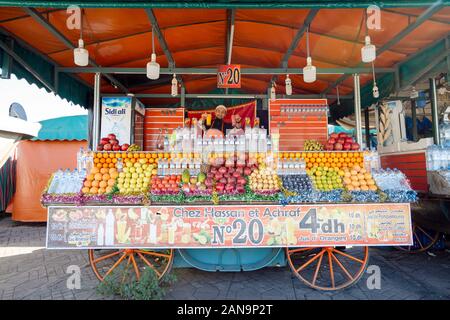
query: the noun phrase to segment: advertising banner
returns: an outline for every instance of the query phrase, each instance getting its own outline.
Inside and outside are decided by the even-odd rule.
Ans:
[[[101,114],[101,137],[105,137],[112,132],[120,142],[122,144],[126,143],[131,144],[131,133],[132,97],[102,97]]]
[[[263,206],[259,205],[219,206],[188,206],[108,207],[48,207],[47,248],[212,248],[235,247],[296,247],[331,246],[412,245],[412,238],[410,204],[325,204],[315,205]]]
[[[217,78],[217,88],[241,88],[241,76],[240,65],[234,65],[229,64],[231,65],[220,65],[218,69]]]

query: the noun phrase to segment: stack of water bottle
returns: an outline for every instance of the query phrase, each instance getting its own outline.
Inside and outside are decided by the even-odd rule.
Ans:
[[[82,188],[83,182],[86,176],[86,170],[82,169],[80,172],[76,169],[72,171],[68,169],[64,170],[60,169],[53,175],[53,178],[50,183],[47,193],[50,194],[71,194],[80,192],[81,188]]]
[[[427,159],[427,171],[441,171],[450,170],[450,148],[436,145],[428,146],[426,153]]]
[[[385,169],[373,170],[372,173],[373,178],[375,181],[377,186],[385,193],[386,193],[390,201],[395,202],[415,202],[417,198],[417,193],[412,189],[409,181],[403,173],[397,169],[389,169]]]

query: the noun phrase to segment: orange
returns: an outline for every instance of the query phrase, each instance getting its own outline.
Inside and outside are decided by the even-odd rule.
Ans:
[[[107,163],[103,163],[105,164],[102,164],[103,169],[104,168],[108,168],[108,164]]]
[[[108,173],[104,173],[106,174],[103,174],[102,179],[104,181],[106,181],[110,179],[110,175]]]
[[[98,190],[98,194],[104,194],[105,193],[105,189],[103,188],[99,188]]]
[[[149,153],[148,153],[144,156],[148,159],[149,159],[153,156]]]
[[[108,158],[109,156],[110,155],[106,152],[104,152],[102,156],[104,158]]]
[[[102,181],[99,183],[99,187],[102,188],[106,188],[107,184],[107,182],[106,181]]]
[[[94,174],[90,174],[86,176],[86,180],[90,181],[94,180]]]
[[[122,152],[121,154],[121,158],[123,159],[127,158],[127,153],[126,152]]]
[[[96,175],[95,173],[94,179],[98,181],[101,181],[102,179],[102,174],[101,173],[97,173]]]
[[[330,154],[331,153],[328,152],[324,153],[324,157],[327,158],[331,157],[330,156]]]
[[[102,168],[102,164],[101,163],[97,163],[99,164],[96,164],[96,168]]]
[[[164,158],[169,159],[170,158],[170,154],[168,153],[164,153]]]
[[[131,159],[132,157],[133,159],[133,153],[129,152],[127,155],[127,158]]]
[[[98,190],[96,187],[91,187],[93,188],[89,189],[89,193],[97,194]]]
[[[102,157],[102,153],[101,152],[97,152],[99,153],[96,153],[95,157],[100,158]]]
[[[96,167],[95,167],[91,169],[91,173],[93,174],[98,173],[100,169]]]
[[[114,172],[117,172],[117,169],[116,168],[112,168],[108,170],[108,173],[111,174]]]
[[[137,159],[134,158],[130,159],[131,164],[132,163],[135,163],[137,161],[135,160]]]
[[[151,156],[154,160],[155,159],[157,158],[157,154],[156,153],[152,153]]]
[[[101,170],[100,168],[100,173],[103,174],[107,173],[109,171],[107,169],[103,168]]]
[[[338,155],[334,152],[332,152],[331,154],[330,152],[330,157],[333,158],[334,158]]]
[[[110,158],[108,158],[104,161],[109,164],[110,163],[112,162],[112,159]]]
[[[111,187],[115,185],[115,179],[110,179],[107,181],[107,185]]]
[[[86,180],[83,185],[86,187],[91,187],[92,185],[92,184],[90,180]]]
[[[101,164],[105,163],[105,159],[104,158],[100,158],[99,161]]]
[[[325,157],[324,156],[324,153],[320,153],[317,155],[321,158]]]
[[[308,163],[307,166],[308,168],[312,168],[313,167],[312,163]]]
[[[143,159],[141,158],[146,158],[146,157],[145,153],[141,153],[139,154],[139,158]]]
[[[114,163],[110,163],[109,165],[108,163],[108,168],[115,168],[115,164]]]
[[[115,154],[115,158],[121,158],[121,154],[122,153],[118,152]]]
[[[138,153],[134,153],[133,156],[133,158],[137,159],[138,157],[139,159],[139,154]]]
[[[118,159],[117,158],[113,158],[115,159],[112,159],[112,163],[115,163],[113,164],[117,163]]]
[[[346,158],[347,156],[347,152],[342,152],[340,153],[342,158]]]
[[[98,187],[99,185],[99,181],[95,180],[93,182],[92,180],[91,187]]]
[[[110,152],[109,154],[109,158],[114,158],[115,157],[115,153],[114,152]]]
[[[112,187],[110,186],[108,186],[105,191],[107,192],[105,193],[111,193],[112,191]]]
[[[89,189],[90,191],[89,187],[83,187],[82,189],[82,193],[89,193]]]
[[[147,161],[151,164],[153,164],[155,160],[152,158]]]
[[[97,158],[95,158],[94,161],[94,163],[99,163],[99,159]]]

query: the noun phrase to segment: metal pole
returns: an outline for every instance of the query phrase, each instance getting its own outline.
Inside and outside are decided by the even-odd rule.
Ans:
[[[100,91],[101,75],[100,73],[96,73],[94,79],[94,95],[93,116],[93,140],[92,144],[94,149],[98,144],[99,142],[100,118]]]
[[[180,101],[181,107],[183,107],[184,109],[185,105],[185,101],[186,97],[185,88],[183,85],[181,88]]]
[[[366,148],[370,149],[370,122],[369,113],[369,109],[368,106],[365,110],[365,128],[366,144]]]
[[[359,145],[362,146],[361,114],[361,110],[360,83],[360,78],[358,74],[354,74],[353,76],[354,80],[354,107],[356,126],[355,124],[356,134],[356,140]]]
[[[411,99],[411,108],[412,126],[412,138],[414,142],[418,142],[417,121],[416,105],[416,101],[415,99]]]
[[[438,145],[440,144],[439,121],[438,118],[438,106],[437,95],[436,82],[434,78],[430,78],[429,80],[430,88],[430,97],[431,103],[432,119],[433,139],[435,144]]]

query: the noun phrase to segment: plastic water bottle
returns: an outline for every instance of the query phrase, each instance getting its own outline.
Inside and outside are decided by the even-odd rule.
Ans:
[[[60,185],[59,181],[61,177],[61,174],[62,170],[60,169],[57,171],[56,171],[50,184],[48,191],[49,194],[56,193],[55,191],[57,190],[59,183]]]
[[[83,147],[81,147],[79,151],[77,153],[77,170],[80,171],[82,170],[84,166],[85,159],[84,152],[85,154]]]

